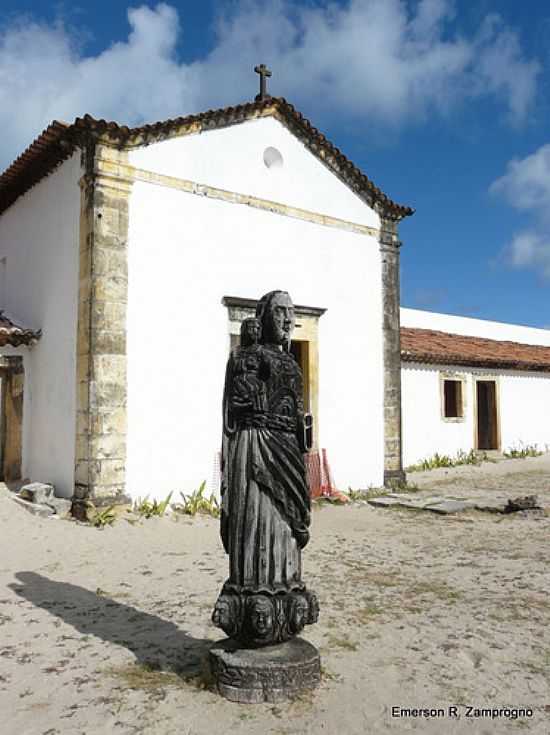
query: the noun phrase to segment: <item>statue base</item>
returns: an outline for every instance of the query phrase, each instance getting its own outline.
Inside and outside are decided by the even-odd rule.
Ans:
[[[259,648],[242,648],[239,643],[231,639],[226,639],[214,644],[209,653],[211,670],[220,694],[228,700],[243,703],[282,702],[307,691],[315,689],[320,683],[320,657],[316,647],[299,637],[280,644]]]

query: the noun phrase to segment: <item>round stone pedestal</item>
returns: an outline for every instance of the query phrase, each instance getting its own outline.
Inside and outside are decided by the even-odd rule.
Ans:
[[[301,638],[295,638],[287,642],[261,648],[246,648],[231,639],[226,639],[215,644],[210,650],[210,666],[220,694],[231,701],[246,703],[281,702],[305,691],[314,689],[320,684],[320,657],[316,647]]]

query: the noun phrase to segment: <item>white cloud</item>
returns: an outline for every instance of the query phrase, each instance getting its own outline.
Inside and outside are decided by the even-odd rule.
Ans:
[[[546,144],[530,155],[523,159],[514,159],[508,163],[506,173],[491,185],[491,191],[504,196],[514,207],[524,210],[530,210],[545,216],[550,214],[549,208],[550,204],[550,144]]]
[[[504,254],[509,263],[514,267],[534,269],[545,279],[550,279],[550,237],[545,236],[538,232],[530,230],[526,230],[515,235],[511,242],[507,247]]]
[[[541,274],[543,278],[550,280],[550,144],[546,144],[524,159],[514,159],[508,163],[506,173],[491,185],[490,191],[503,197],[516,209],[530,213],[534,219],[534,226],[517,233],[503,251],[504,260],[513,267],[534,269]]]
[[[489,16],[474,37],[465,38],[453,29],[454,8],[452,0],[421,0],[413,11],[405,0],[351,0],[343,7],[327,2],[321,6],[302,8],[288,0],[244,0],[218,21],[215,47],[205,59],[187,64],[178,61],[177,45],[190,32],[184,16],[165,3],[128,9],[130,32],[126,40],[114,43],[95,56],[85,56],[75,30],[69,30],[60,22],[50,25],[19,21],[0,30],[0,125],[3,133],[0,151],[0,169],[22,150],[53,118],[70,120],[86,112],[130,124],[189,113],[214,106],[234,104],[253,98],[258,83],[251,71],[255,63],[266,62],[274,68],[275,75],[270,84],[274,94],[285,96],[308,110],[330,112],[365,123],[406,124],[434,111],[443,114],[461,101],[488,95],[501,101],[513,123],[522,122],[533,101],[539,65],[525,58],[517,35],[495,16]]]

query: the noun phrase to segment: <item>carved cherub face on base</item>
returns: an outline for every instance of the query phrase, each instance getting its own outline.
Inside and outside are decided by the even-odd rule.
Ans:
[[[236,633],[239,627],[238,612],[238,600],[222,594],[217,601],[212,614],[212,620],[213,624],[221,629],[230,637]]]
[[[221,597],[217,601],[212,616],[212,622],[218,627],[224,628],[231,624],[231,607],[230,602],[227,598]]]
[[[290,596],[288,611],[288,623],[290,631],[295,634],[299,633],[303,629],[306,624],[308,616],[308,603],[306,599],[303,595],[296,594]]]
[[[308,602],[308,607],[307,624],[313,624],[317,622],[319,617],[319,602],[316,594],[308,590],[305,594]]]
[[[248,599],[248,618],[250,629],[254,637],[260,641],[271,638],[273,633],[274,619],[274,612],[273,605],[270,599],[262,595],[255,595]]]

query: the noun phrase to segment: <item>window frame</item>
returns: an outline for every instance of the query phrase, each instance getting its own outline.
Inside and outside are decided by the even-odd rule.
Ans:
[[[440,416],[442,421],[446,423],[462,423],[466,421],[467,415],[467,380],[465,375],[452,372],[440,372],[439,378],[440,394]],[[445,383],[450,381],[460,383],[461,413],[459,416],[446,416],[445,411]]]

